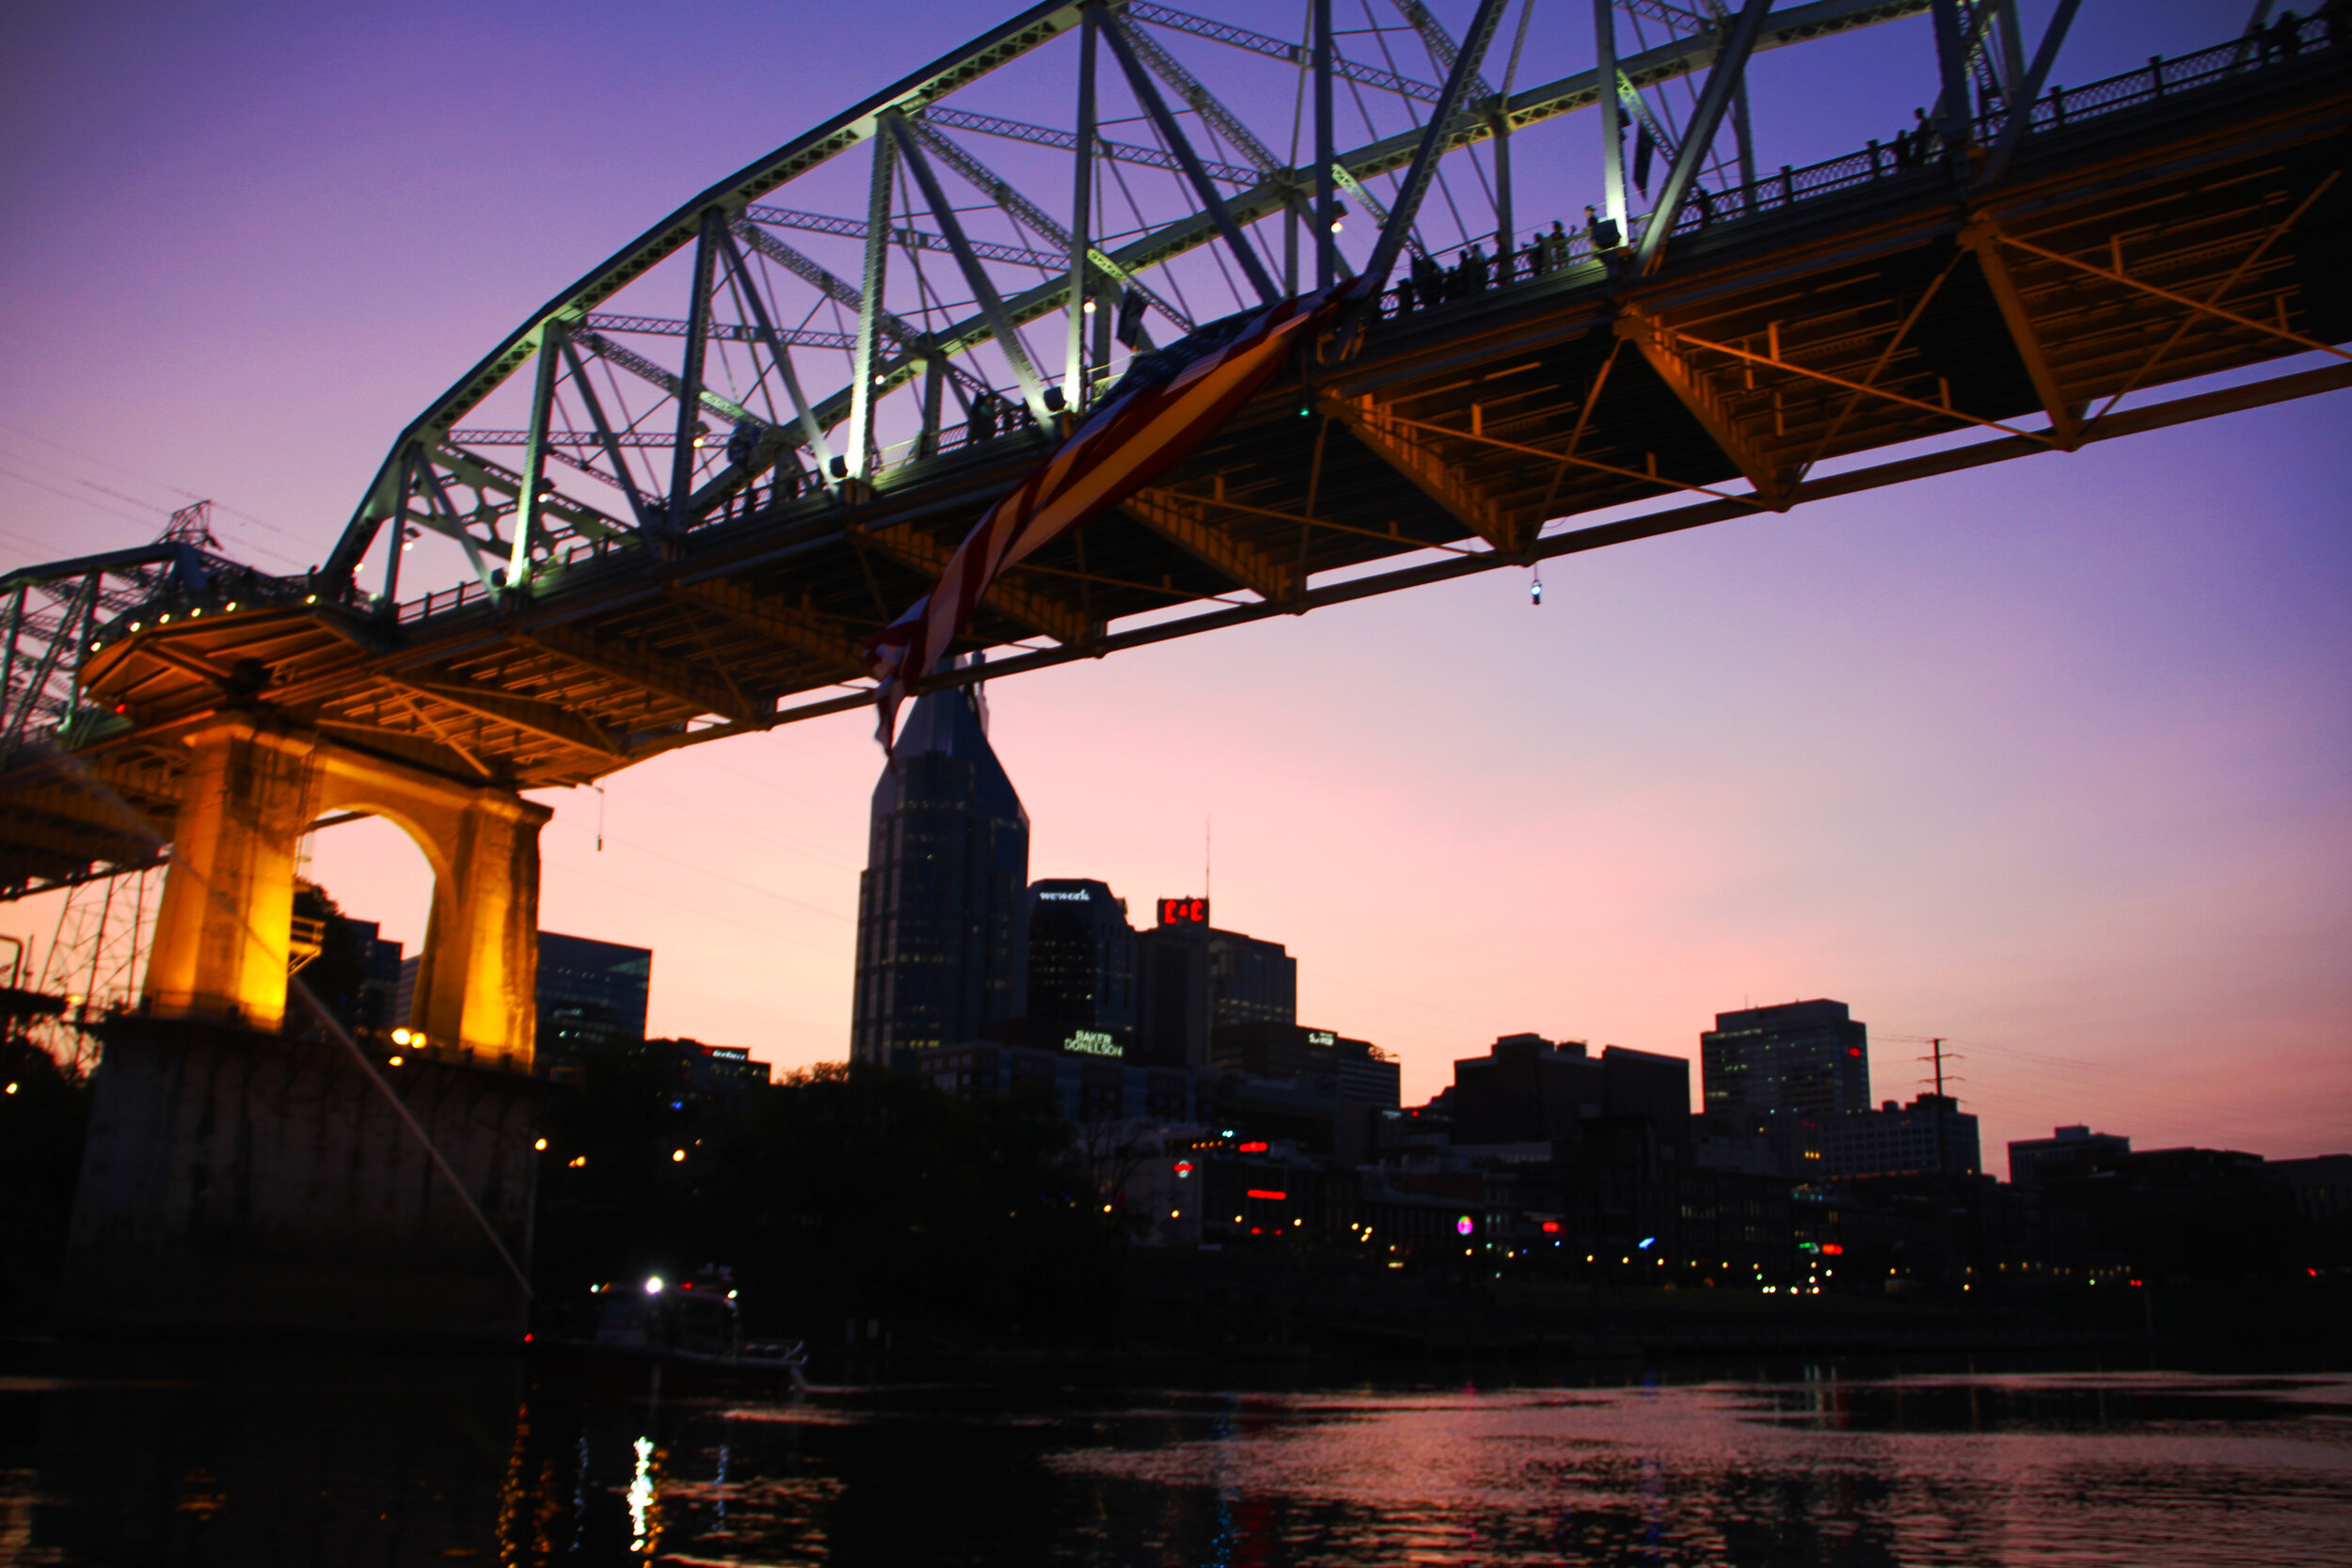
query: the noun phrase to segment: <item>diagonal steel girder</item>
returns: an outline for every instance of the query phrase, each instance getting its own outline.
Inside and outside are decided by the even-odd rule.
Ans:
[[[916,116],[910,120],[918,138],[974,186],[1014,217],[1057,242],[1067,254],[1074,240],[1067,229],[965,150],[942,134],[926,117]],[[1124,288],[1138,292],[1161,314],[1190,331],[1195,325],[1190,317],[1168,303],[1111,257],[1090,245],[1087,253],[1090,265]]]
[[[1746,66],[1764,26],[1771,0],[1746,0],[1710,69],[1672,164],[1654,212],[1646,221],[1634,257],[1633,269],[1636,276],[1645,275],[1659,265],[1663,247],[1744,74]]]
[[[1463,50],[1453,62],[1443,92],[1419,139],[1392,212],[1384,223],[1365,270],[1374,289],[1383,288],[1415,222],[1421,202],[1436,174],[1436,166],[1449,147],[1449,135],[1463,106],[1470,84],[1500,23],[1505,0],[1482,0]],[[1364,319],[1360,312],[1348,338],[1359,341]],[[1505,122],[1498,116],[1489,126]]]
[[[1617,337],[1630,342],[1724,454],[1773,510],[1787,510],[1796,476],[1774,459],[1736,420],[1705,376],[1680,350],[1674,333],[1647,310],[1629,304],[1623,309],[1613,328]]]
[[[1197,36],[1295,66],[1311,62],[1311,51],[1292,42],[1158,5],[1133,2],[1124,8],[1129,19]],[[1342,57],[1333,58],[1332,72],[1338,78],[1423,102],[1435,102],[1440,90],[1436,86]]]
[[[1007,314],[1001,296],[969,245],[960,220],[904,118],[894,113],[883,119],[934,216],[951,242],[958,264],[1018,382],[1032,416],[1041,428],[1051,428],[1054,413],[1045,401],[1043,381],[1017,330],[1019,324]],[[853,397],[863,389],[852,388]]]
[[[770,260],[794,273],[846,308],[854,310],[864,309],[864,294],[801,251],[777,239],[755,222],[739,217],[731,228],[738,238]],[[936,346],[918,329],[887,309],[876,309],[876,324],[880,330],[916,356],[937,354]],[[851,350],[856,346],[852,334],[818,334],[803,330],[778,334],[787,343]],[[947,373],[973,394],[985,389],[983,382],[942,354],[938,356]],[[862,224],[856,237],[865,237]]]
[[[1282,296],[1228,205],[1225,197],[1214,188],[1199,157],[1144,68],[1131,33],[1113,15],[1102,32],[1135,97],[1169,150],[1178,156],[1203,213],[1216,228],[1263,301],[1270,305]],[[1286,187],[1282,195],[1286,205],[1292,194]]]
[[[1445,73],[1452,72],[1459,55],[1459,48],[1445,28],[1419,0],[1395,0],[1396,8],[1419,34],[1435,60]],[[1496,97],[1495,89],[1481,71],[1473,71],[1470,85],[1479,100],[1490,100]]]
[[[1174,89],[1188,106],[1245,156],[1262,175],[1274,173],[1285,166],[1223,103],[1149,35],[1132,28],[1121,28],[1121,37],[1150,70]]]

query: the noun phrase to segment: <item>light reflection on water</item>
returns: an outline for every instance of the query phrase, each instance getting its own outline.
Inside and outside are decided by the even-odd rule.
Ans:
[[[1787,1379],[1494,1382],[1224,1392],[943,1386],[829,1391],[808,1400],[657,1385],[643,1369],[562,1369],[503,1361],[211,1360],[114,1375],[0,1382],[0,1562],[123,1565],[373,1562],[1172,1565],[1665,1564],[1719,1565],[2352,1563],[2352,1378],[2114,1373],[1863,1377],[1828,1369]]]

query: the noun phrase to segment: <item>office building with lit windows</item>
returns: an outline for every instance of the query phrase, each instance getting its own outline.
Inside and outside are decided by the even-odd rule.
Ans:
[[[1083,879],[1048,879],[1032,883],[1027,892],[1026,1013],[1040,1040],[1072,1029],[1109,1033],[1124,1042],[1136,1022],[1136,934],[1128,921],[1126,906],[1104,882]]]
[[[1137,937],[1139,1047],[1145,1060],[1206,1072],[1213,1069],[1212,1037],[1216,1028],[1248,1023],[1296,1024],[1296,960],[1279,944],[1212,927],[1206,898],[1159,899],[1157,926]]]
[[[980,1038],[988,1023],[1022,1017],[1025,1006],[1029,825],[1025,811],[989,741],[984,706],[975,689],[964,688],[929,692],[914,703],[872,796],[868,864],[861,879],[851,1043],[852,1060],[890,1066],[905,1053]]]
[[[645,1039],[652,953],[650,949],[546,931],[537,932],[536,1000],[538,1053],[558,1062],[585,1049],[640,1042]]]
[[[1846,1003],[1822,999],[1717,1014],[1715,1029],[1701,1034],[1701,1066],[1705,1111],[1736,1120],[1784,1116],[1820,1117],[1870,1109],[1867,1024],[1851,1020]]]

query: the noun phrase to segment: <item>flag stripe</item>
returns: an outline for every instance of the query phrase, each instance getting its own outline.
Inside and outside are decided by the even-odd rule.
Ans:
[[[954,553],[931,591],[863,645],[867,669],[879,682],[880,738],[888,749],[898,708],[911,680],[932,668],[940,655],[965,632],[983,594],[1002,574],[1053,540],[1112,509],[1196,449],[1276,372],[1295,341],[1319,329],[1362,288],[1351,283],[1317,296],[1290,299],[1270,307],[1230,342],[1193,360],[1163,385],[1137,388],[1104,405],[985,514]]]

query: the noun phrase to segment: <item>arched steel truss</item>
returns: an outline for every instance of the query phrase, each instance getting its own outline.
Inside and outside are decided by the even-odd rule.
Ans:
[[[1750,55],[1930,10],[1930,0],[1823,0],[1772,11],[1762,0],[1482,0],[1459,41],[1420,0],[1306,0],[1295,41],[1145,3],[1045,3],[1028,9],[693,198],[546,305],[403,431],[320,576],[389,604],[426,586],[404,559],[420,544],[447,541],[480,591],[504,600],[570,546],[630,538],[660,551],[760,486],[862,497],[889,487],[897,471],[1008,424],[1050,425],[1103,390],[1126,356],[1231,311],[1414,254],[1508,248],[1573,211],[1562,193],[1593,197],[1650,261],[1693,192],[1756,187],[1742,69]],[[2020,71],[2022,41],[2008,0],[1949,6],[1979,98]],[[1058,126],[984,111],[1014,67],[1022,103],[1069,110]],[[1540,181],[1547,206],[1528,199],[1530,156],[1568,178]],[[1561,121],[1597,107],[1599,127],[1572,141]],[[1440,135],[1428,132],[1455,74],[1463,78]],[[1646,212],[1640,193],[1655,155],[1662,173]]]

